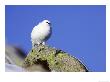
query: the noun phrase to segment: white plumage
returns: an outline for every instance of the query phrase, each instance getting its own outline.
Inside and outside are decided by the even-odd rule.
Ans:
[[[34,27],[31,33],[31,37],[32,45],[35,46],[33,45],[38,45],[42,43],[43,44],[45,44],[45,40],[46,42],[49,38],[52,32],[51,26],[50,25],[50,21],[46,20],[43,20],[43,21],[38,24],[38,25]]]

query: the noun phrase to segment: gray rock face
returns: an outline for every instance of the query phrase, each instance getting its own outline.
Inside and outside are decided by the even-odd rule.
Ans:
[[[11,64],[7,64],[6,62],[5,67],[5,71],[8,72],[25,72],[25,68],[24,70],[23,68],[16,65]]]
[[[22,50],[21,48],[20,50],[20,48],[9,45],[6,45],[5,48],[5,63],[10,64],[21,66],[25,58],[25,54]]]
[[[8,72],[21,72],[25,71],[22,67],[23,62],[25,58],[25,54],[26,55],[23,51],[23,50],[20,49],[20,48],[9,45],[6,45],[5,48],[5,71]]]

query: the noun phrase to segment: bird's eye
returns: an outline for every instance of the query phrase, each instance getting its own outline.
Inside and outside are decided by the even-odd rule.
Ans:
[[[46,23],[48,23],[47,21]]]

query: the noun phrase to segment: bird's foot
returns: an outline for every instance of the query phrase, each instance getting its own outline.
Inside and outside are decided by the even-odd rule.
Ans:
[[[34,46],[33,47],[39,46],[37,45],[39,44],[34,44]]]
[[[39,43],[41,42],[37,42],[37,44],[34,44],[33,47],[36,47],[41,45],[45,45],[45,42]]]

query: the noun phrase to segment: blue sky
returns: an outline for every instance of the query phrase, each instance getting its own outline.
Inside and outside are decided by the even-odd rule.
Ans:
[[[49,45],[65,51],[79,59],[85,64],[90,71],[99,72],[105,72],[106,70],[106,6],[104,5],[96,5],[92,6],[86,5],[87,6],[82,5],[68,6],[51,6],[53,5],[47,6],[40,5],[38,6],[12,6],[7,5],[5,8],[5,24],[6,28],[5,30],[6,42],[9,44],[15,45],[21,47],[24,51],[28,53],[31,48],[31,41],[30,34],[32,30],[33,27],[43,20],[46,19],[50,20],[52,24],[52,28],[53,32],[51,37],[48,41],[47,44]]]

